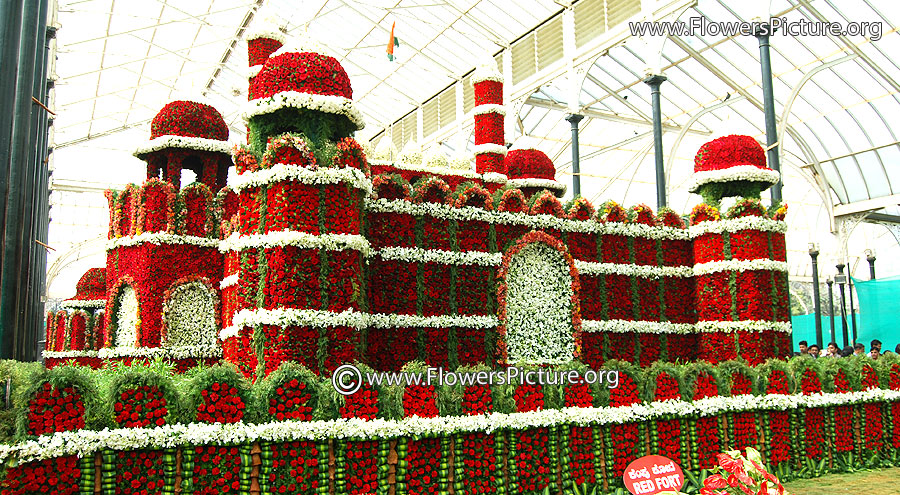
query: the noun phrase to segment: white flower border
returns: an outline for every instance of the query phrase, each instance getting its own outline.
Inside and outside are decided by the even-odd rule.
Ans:
[[[293,326],[310,326],[319,328],[344,326],[357,329],[376,328],[418,327],[437,328],[462,327],[469,328],[491,328],[499,325],[496,316],[458,316],[450,315],[424,316],[397,314],[370,314],[352,310],[348,310],[338,313],[330,311],[286,308],[260,309],[243,309],[234,315],[231,326],[222,329],[219,335],[222,341],[237,336],[242,328],[263,325],[273,325],[282,327]]]
[[[504,83],[504,79],[503,76],[496,67],[496,65],[493,67],[483,65],[476,68],[471,77],[470,81],[473,86],[481,82],[488,81],[492,81]]]
[[[247,72],[247,78],[248,80],[253,78],[257,76],[262,69],[263,68],[263,64],[259,64],[248,67]]]
[[[567,232],[595,233],[668,240],[689,240],[688,230],[664,226],[654,227],[642,224],[606,223],[558,218],[551,215],[529,215],[525,213],[490,211],[474,207],[456,207],[432,203],[414,203],[405,200],[367,199],[365,206],[367,213],[395,213],[430,216],[441,219],[463,221],[482,221],[495,224],[516,224],[523,225],[536,229],[551,228]]]
[[[759,216],[748,216],[730,219],[724,219],[716,221],[705,221],[695,225],[691,225],[688,230],[691,238],[693,239],[709,233],[719,234],[726,233],[733,233],[741,231],[753,230],[762,232],[781,233],[787,233],[787,226],[786,222]]]
[[[356,127],[358,131],[365,127],[365,121],[363,115],[355,106],[352,100],[339,96],[312,94],[293,91],[283,91],[269,97],[254,99],[249,101],[242,115],[244,119],[248,121],[253,117],[260,115],[272,113],[285,108],[301,108],[346,116]]]
[[[788,271],[788,266],[787,262],[765,259],[741,260],[734,259],[728,260],[715,261],[694,265],[693,270],[694,275],[699,276],[725,271],[734,272],[754,271],[756,270],[786,272]]]
[[[147,154],[169,148],[180,148],[191,149],[202,151],[223,153],[231,156],[233,144],[226,141],[197,137],[193,137],[174,135],[163,135],[152,139],[138,146],[134,152],[133,155],[139,158]]]
[[[696,331],[706,333],[730,333],[739,331],[750,332],[775,331],[786,333],[792,333],[792,327],[790,322],[758,320],[744,320],[740,321],[700,321],[695,325]]]
[[[555,190],[562,191],[564,192],[567,188],[567,185],[553,179],[529,178],[519,178],[517,179],[509,179],[507,184],[517,188],[532,187],[538,187]]]
[[[381,160],[370,160],[368,163],[372,166],[389,166],[399,170],[411,171],[427,173],[437,176],[454,176],[472,179],[478,179],[484,182],[504,184],[509,181],[506,175],[494,172],[479,174],[470,170],[465,170],[448,167],[432,167],[421,164],[411,164]]]
[[[229,275],[222,279],[218,287],[223,290],[230,287],[237,285],[239,280],[239,273],[234,273]]]
[[[657,322],[647,321],[643,321],[621,320],[616,319],[614,320],[582,320],[582,331],[594,333],[604,332],[615,333],[633,333],[672,334],[689,334],[693,332],[695,325],[688,323]]]
[[[42,355],[46,359],[96,358],[103,359],[110,359],[128,357],[150,358],[159,356],[160,357],[179,360],[184,359],[222,357],[222,350],[218,345],[210,346],[196,346],[181,346],[165,348],[159,347],[114,347],[97,350],[73,351],[43,351]]]
[[[119,247],[134,246],[142,244],[153,244],[157,245],[168,244],[181,244],[192,245],[202,247],[219,247],[220,243],[219,239],[195,236],[190,236],[170,234],[162,232],[148,232],[133,236],[125,236],[107,240],[106,250],[111,250]]]
[[[310,185],[320,185],[345,183],[354,188],[362,190],[368,195],[372,193],[372,183],[361,170],[351,167],[334,167],[311,169],[307,167],[291,164],[278,163],[269,168],[239,174],[231,187],[237,194],[246,188],[287,181],[293,181]]]
[[[264,248],[292,246],[307,249],[324,249],[330,251],[342,251],[347,249],[359,251],[365,254],[369,253],[370,245],[367,239],[361,235],[349,234],[325,234],[317,235],[304,232],[286,230],[284,231],[276,231],[263,234],[242,235],[238,233],[234,233],[220,243],[219,250],[223,252],[230,251],[240,251],[246,249],[263,247]]]
[[[60,303],[60,308],[104,308],[106,304],[106,299],[80,300],[73,300],[66,300]]]
[[[635,277],[651,279],[659,279],[665,277],[686,278],[694,276],[694,272],[690,266],[665,266],[609,263],[599,262],[591,262],[579,260],[573,260],[579,274],[588,275],[623,275],[631,277]]]
[[[254,27],[248,30],[245,39],[247,42],[258,39],[270,39],[278,42],[284,44],[287,35],[278,28],[278,26],[266,19],[261,19],[260,23],[254,23]]]
[[[696,192],[699,187],[708,183],[723,182],[746,181],[762,182],[771,185],[776,184],[780,179],[780,175],[777,171],[766,168],[765,169],[751,165],[739,165],[724,169],[695,172],[691,177],[689,184],[689,192]]]
[[[506,110],[504,105],[498,104],[482,104],[475,107],[472,111],[474,115],[483,115],[491,113],[498,114],[502,116],[506,116]]]
[[[508,150],[505,145],[501,144],[489,143],[485,143],[483,144],[479,144],[474,146],[474,152],[476,155],[481,154],[497,154],[501,155],[505,157]]]
[[[0,444],[0,463],[11,459],[23,463],[65,456],[89,457],[103,449],[122,450],[161,449],[201,445],[229,445],[264,441],[283,442],[306,440],[321,441],[332,439],[374,440],[424,436],[443,436],[467,432],[494,432],[504,430],[522,430],[560,425],[596,426],[654,421],[659,419],[705,417],[737,412],[780,411],[882,402],[890,403],[900,401],[900,391],[874,389],[866,391],[846,393],[825,393],[810,395],[788,395],[776,394],[705,398],[694,401],[674,400],[635,404],[629,406],[549,409],[518,413],[494,413],[476,416],[442,416],[427,418],[416,416],[395,420],[376,419],[366,420],[357,418],[319,421],[290,421],[250,424],[241,422],[229,424],[178,424],[149,428],[130,428],[68,431],[45,435],[13,445]]]

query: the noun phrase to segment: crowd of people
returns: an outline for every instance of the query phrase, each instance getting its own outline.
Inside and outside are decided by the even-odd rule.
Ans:
[[[794,356],[810,355],[813,358],[838,357],[848,357],[852,355],[860,356],[865,355],[871,358],[876,359],[882,355],[892,353],[889,349],[882,353],[882,341],[875,339],[870,342],[870,349],[867,354],[865,345],[861,343],[857,343],[852,346],[846,346],[842,349],[834,342],[829,343],[824,351],[816,344],[809,345],[805,340],[798,342],[799,352],[794,352]],[[900,354],[900,343],[895,348],[895,353]]]

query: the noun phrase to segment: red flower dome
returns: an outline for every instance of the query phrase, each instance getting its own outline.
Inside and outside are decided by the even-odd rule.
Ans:
[[[151,122],[151,140],[163,136],[169,135],[201,138],[222,141],[227,141],[229,133],[228,127],[220,113],[212,106],[191,101],[179,100],[168,103],[160,110]]]
[[[508,152],[505,158],[505,166],[508,178],[512,179],[527,178],[536,178],[552,180],[555,178],[555,166],[547,155],[541,151],[536,149],[513,149]]]
[[[270,97],[278,93],[291,91],[301,93],[336,96],[352,99],[352,91],[348,75],[336,59],[326,55],[310,52],[288,52],[270,56],[257,76],[251,80],[250,87],[251,100]]]
[[[706,143],[699,149],[695,157],[694,171],[698,172],[723,169],[740,166],[749,165],[765,169],[767,168],[765,152],[759,143],[752,137],[743,135],[729,135]]]
[[[72,299],[79,300],[94,300],[106,298],[106,272],[105,268],[91,268],[85,272],[79,280],[76,286],[76,296]]]

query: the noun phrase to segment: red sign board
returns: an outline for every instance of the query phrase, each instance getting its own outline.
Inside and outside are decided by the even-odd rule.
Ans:
[[[657,455],[648,455],[632,461],[624,471],[623,478],[626,489],[634,495],[652,495],[666,491],[678,492],[684,484],[684,477],[682,469],[673,461],[665,457]]]

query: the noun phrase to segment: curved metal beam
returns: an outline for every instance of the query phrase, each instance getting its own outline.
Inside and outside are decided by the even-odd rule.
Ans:
[[[57,258],[48,269],[45,287],[45,296],[49,297],[50,288],[56,277],[59,277],[60,272],[72,264],[84,258],[105,252],[105,248],[107,240],[103,235],[95,238],[86,240],[73,245],[70,249]]]

